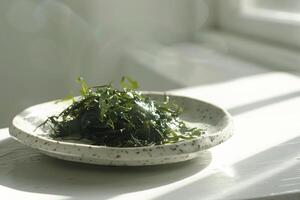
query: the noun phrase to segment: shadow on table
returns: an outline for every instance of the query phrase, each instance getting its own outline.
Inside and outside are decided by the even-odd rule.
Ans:
[[[300,95],[300,91],[296,91],[285,94],[284,94],[269,98],[254,102],[248,104],[235,107],[228,110],[231,114],[235,116],[250,111],[261,108],[261,107],[268,106],[287,100],[288,100],[299,97]]]
[[[285,194],[273,195],[270,197],[253,198],[251,199],[243,199],[246,200],[299,200],[300,198],[300,193],[292,193],[290,194]]]
[[[111,198],[126,193],[139,191],[149,189],[168,184],[184,179],[197,173],[207,167],[211,161],[211,156],[210,152],[206,151],[197,159],[181,163],[157,166],[141,167],[108,167],[69,162],[56,159],[46,156],[19,143],[10,138],[0,141],[0,185],[18,190],[37,193],[41,193],[68,196],[68,199],[79,199],[82,197],[90,195],[102,199]]]
[[[299,174],[300,164],[299,158],[300,152],[300,136],[299,136],[248,158],[224,169],[221,168],[202,178],[173,191],[167,193],[158,197],[157,199],[184,199],[186,194],[189,194],[189,200],[197,200],[200,196],[206,200],[228,200],[245,199],[242,197],[254,197],[258,195],[273,196],[266,198],[254,198],[248,200],[273,200],[290,199],[286,197],[291,197],[291,199],[300,199],[300,172]],[[283,193],[293,193],[286,196]],[[273,194],[275,190],[277,194]]]

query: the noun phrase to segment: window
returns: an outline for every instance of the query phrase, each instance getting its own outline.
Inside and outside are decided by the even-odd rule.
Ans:
[[[261,18],[261,20],[273,20],[276,24],[276,20],[277,22],[286,23],[296,23],[300,25],[300,1],[294,0],[284,0],[286,1],[280,0],[243,0],[241,6],[241,10],[242,14],[254,17]]]
[[[300,8],[300,1],[296,0],[243,0],[243,4],[248,6],[252,8],[253,9],[260,9],[265,11],[269,10],[270,11],[279,11],[284,12],[287,14],[291,13],[295,13],[299,14]]]
[[[258,38],[261,38],[268,41],[289,46],[296,48],[300,48],[300,0],[231,0],[225,1],[219,0],[220,12],[219,24],[222,29],[239,33]]]

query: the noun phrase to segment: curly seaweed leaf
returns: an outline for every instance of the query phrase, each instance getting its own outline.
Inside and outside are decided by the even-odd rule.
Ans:
[[[174,143],[183,140],[196,138],[205,132],[198,128],[190,128],[178,117],[183,109],[171,101],[166,94],[162,102],[158,102],[144,96],[139,92],[134,89],[138,89],[138,83],[128,77],[124,76],[120,83],[122,90],[113,89],[112,84],[101,86],[88,87],[88,85],[81,77],[77,79],[81,86],[80,91],[82,95],[81,98],[73,99],[73,103],[59,114],[48,118],[41,126],[47,125],[54,131],[50,136],[54,138],[59,137],[65,139],[69,138],[88,139],[96,145],[101,145],[119,147],[130,147],[156,145],[170,143]]]

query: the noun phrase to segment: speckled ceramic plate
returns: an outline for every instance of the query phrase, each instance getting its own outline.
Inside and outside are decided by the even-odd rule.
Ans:
[[[70,104],[63,102],[59,103],[51,102],[36,105],[25,110],[15,117],[9,130],[11,135],[20,142],[38,150],[47,155],[61,159],[79,162],[103,165],[118,165],[129,166],[152,165],[171,163],[179,162],[192,159],[198,156],[200,152],[226,141],[233,133],[233,128],[232,119],[228,112],[223,109],[209,103],[186,97],[169,95],[171,100],[182,106],[184,111],[181,117],[190,125],[194,127],[200,127],[206,129],[207,133],[195,139],[183,141],[173,144],[160,145],[148,147],[120,148],[90,145],[85,141],[67,141],[55,140],[49,137],[49,129],[38,129],[35,131],[36,127],[44,121],[48,117],[60,112]],[[149,93],[148,95],[157,100],[163,100],[163,94],[155,93]]]

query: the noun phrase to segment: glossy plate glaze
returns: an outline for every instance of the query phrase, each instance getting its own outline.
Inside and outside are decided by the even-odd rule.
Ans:
[[[91,145],[86,141],[56,140],[49,137],[49,133],[50,129],[44,128],[35,129],[48,117],[59,113],[71,103],[69,102],[58,102],[53,101],[33,106],[23,111],[14,118],[10,127],[10,135],[20,142],[26,145],[39,150],[43,153],[53,157],[65,160],[103,165],[130,166],[152,165],[172,163],[184,161],[192,159],[198,156],[200,152],[226,141],[233,133],[233,123],[230,114],[225,110],[209,103],[187,97],[170,95],[170,100],[174,100],[179,105],[183,107],[182,119],[190,126],[204,128],[207,133],[193,140],[187,140],[172,144],[161,145],[153,146],[139,147],[121,148]],[[156,100],[163,100],[164,95],[160,93],[148,93],[147,95]]]

